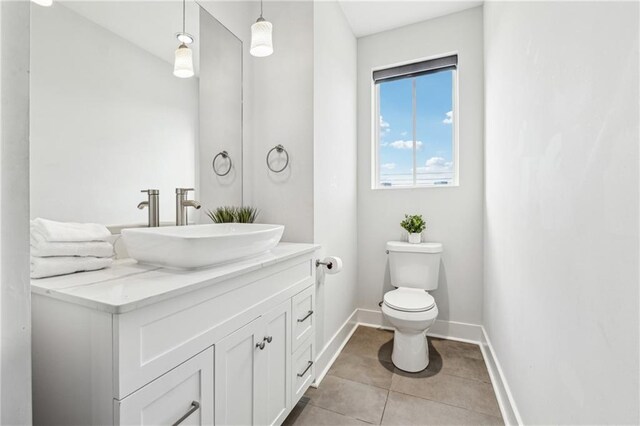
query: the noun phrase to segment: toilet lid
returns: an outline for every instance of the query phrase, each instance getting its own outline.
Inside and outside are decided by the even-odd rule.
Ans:
[[[410,312],[417,312],[429,310],[435,305],[435,300],[429,293],[422,289],[406,288],[401,288],[388,292],[384,296],[384,303],[391,308],[401,311]]]

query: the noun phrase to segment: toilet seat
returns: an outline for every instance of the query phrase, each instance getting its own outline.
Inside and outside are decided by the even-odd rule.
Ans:
[[[385,305],[394,310],[405,312],[423,312],[432,309],[435,305],[435,300],[429,293],[422,289],[400,287],[398,289],[385,293],[383,300]]]

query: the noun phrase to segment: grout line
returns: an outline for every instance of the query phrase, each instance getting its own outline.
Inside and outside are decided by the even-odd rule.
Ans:
[[[373,384],[360,382],[359,381],[348,378],[347,378],[333,374],[330,376],[334,377],[354,383],[362,385],[368,386],[386,391],[390,391],[390,388],[386,388],[378,386]]]
[[[365,420],[342,413],[313,403],[313,399],[310,399],[307,405],[310,405],[333,413],[336,414],[356,420],[369,424],[376,424]]]
[[[384,418],[384,416],[386,409],[387,404],[389,399],[390,393],[391,391],[389,390],[391,389],[387,390],[387,394],[381,417],[380,418],[380,422],[379,424],[381,425]]]

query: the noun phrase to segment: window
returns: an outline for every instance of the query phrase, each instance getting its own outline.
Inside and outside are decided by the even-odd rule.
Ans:
[[[456,113],[456,87],[457,55],[374,71],[373,76],[375,94],[374,159],[373,188],[395,188],[443,186],[457,185],[458,181],[457,170]]]

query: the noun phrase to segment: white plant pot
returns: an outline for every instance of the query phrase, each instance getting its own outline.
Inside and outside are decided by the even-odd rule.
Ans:
[[[417,244],[421,243],[421,239],[422,235],[421,233],[409,233],[408,236],[408,242],[413,244]]]

